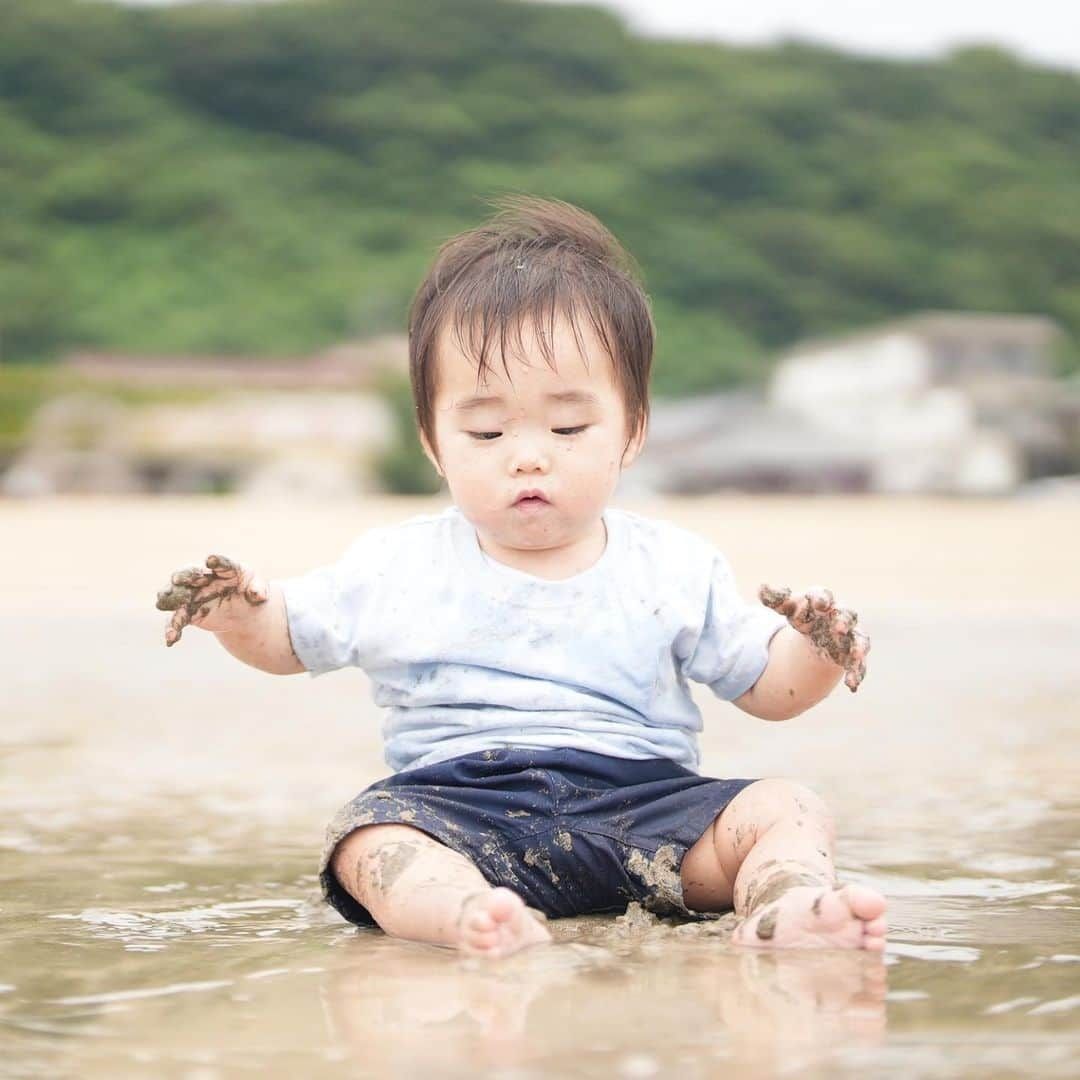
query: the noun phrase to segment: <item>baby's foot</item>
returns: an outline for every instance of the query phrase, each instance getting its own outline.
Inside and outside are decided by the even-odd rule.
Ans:
[[[527,907],[521,897],[505,887],[496,887],[488,892],[475,894],[465,901],[460,919],[458,946],[463,952],[495,958],[507,956],[529,946],[550,941],[552,936],[544,924],[544,915]]]
[[[885,948],[886,921],[884,915],[886,899],[873,889],[857,885],[848,885],[835,889],[812,886],[796,886],[783,893],[777,900],[764,906],[739,924],[731,939],[733,944],[766,948],[862,948],[878,952]]]

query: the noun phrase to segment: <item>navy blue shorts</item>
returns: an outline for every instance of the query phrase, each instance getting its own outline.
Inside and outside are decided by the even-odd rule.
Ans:
[[[394,774],[370,786],[341,810],[329,827],[319,875],[327,901],[349,921],[365,927],[376,921],[338,882],[329,865],[335,846],[356,828],[380,822],[412,825],[470,859],[492,885],[508,887],[550,918],[623,910],[633,900],[654,912],[691,918],[716,918],[715,914],[693,912],[684,905],[679,869],[684,855],[731,799],[754,780],[705,778],[667,759],[630,760],[570,749],[544,750],[509,748],[470,754]]]

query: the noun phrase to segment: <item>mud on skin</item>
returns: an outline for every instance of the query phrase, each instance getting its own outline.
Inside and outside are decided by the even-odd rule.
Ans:
[[[810,639],[816,650],[845,671],[845,684],[854,692],[866,676],[865,654],[870,650],[870,638],[856,629],[858,617],[854,611],[835,607],[831,592],[824,590],[822,594],[828,605],[824,610],[817,608],[810,594],[794,597],[790,588],[779,588],[763,585],[759,591],[759,599],[766,606],[788,617],[790,622]],[[837,629],[839,623],[846,629]]]
[[[744,918],[748,918],[756,911],[773,903],[790,889],[802,886],[822,886],[822,892],[813,903],[812,910],[815,915],[819,914],[821,900],[827,890],[839,886],[827,882],[818,874],[783,870],[771,874],[762,872],[751,880],[746,889],[746,906]],[[774,935],[778,918],[778,911],[765,911],[756,927],[757,936],[763,940],[770,940]],[[762,865],[762,871],[775,863],[769,862]]]
[[[420,852],[420,845],[410,841],[397,841],[381,845],[372,855],[371,885],[376,891],[384,894],[388,892],[403,872],[413,861]],[[359,861],[355,872],[359,876],[361,869]]]
[[[175,639],[166,638],[166,645],[170,647],[181,639],[183,628],[209,615],[213,605],[219,606],[239,594],[246,572],[240,564],[223,555],[209,555],[205,561],[205,567],[194,566],[172,573],[170,586],[157,594],[156,608],[163,611],[180,612],[180,616],[174,616],[170,630],[175,631]],[[263,604],[268,598],[254,593],[250,586],[242,595],[250,605]]]

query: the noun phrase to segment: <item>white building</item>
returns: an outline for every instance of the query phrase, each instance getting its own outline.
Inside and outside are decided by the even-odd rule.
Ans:
[[[1060,433],[1048,411],[1055,392],[1053,352],[1061,331],[1046,317],[941,312],[908,317],[839,338],[801,344],[779,357],[768,393],[768,401],[777,410],[812,425],[824,437],[854,438],[866,448],[870,459],[869,487],[876,491],[990,493],[1012,491],[1045,459],[1064,453]]]
[[[374,460],[395,438],[395,418],[378,385],[387,376],[408,377],[408,342],[402,334],[360,342],[346,343],[307,357],[161,356],[75,353],[63,365],[84,388],[49,400],[35,414],[28,437],[9,467],[0,473],[0,496],[32,496],[65,493],[189,493],[228,491],[256,494],[335,496],[379,489]],[[150,388],[206,392],[205,401],[128,405],[114,396],[117,388]]]
[[[1012,491],[1030,477],[1068,471],[1080,451],[1080,383],[1054,378],[1054,352],[1060,332],[1053,321],[1043,317],[960,313],[928,313],[900,319],[836,338],[801,343],[779,357],[764,395],[742,391],[653,403],[649,440],[640,459],[619,484],[621,494],[693,493],[723,490],[808,492],[857,491],[991,494]]]

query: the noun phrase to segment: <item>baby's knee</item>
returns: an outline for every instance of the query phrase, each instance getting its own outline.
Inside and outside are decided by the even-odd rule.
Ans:
[[[330,861],[331,870],[341,885],[361,903],[365,902],[368,867],[377,859],[380,851],[389,847],[405,844],[425,844],[434,842],[426,833],[409,825],[390,823],[381,823],[362,826],[352,831],[340,841],[335,848]]]
[[[815,791],[800,782],[779,778],[760,780],[754,785],[755,793],[768,807],[767,816],[775,820],[794,818],[797,822],[811,820],[822,825],[831,841],[835,841],[835,824],[831,813],[826,803]]]

